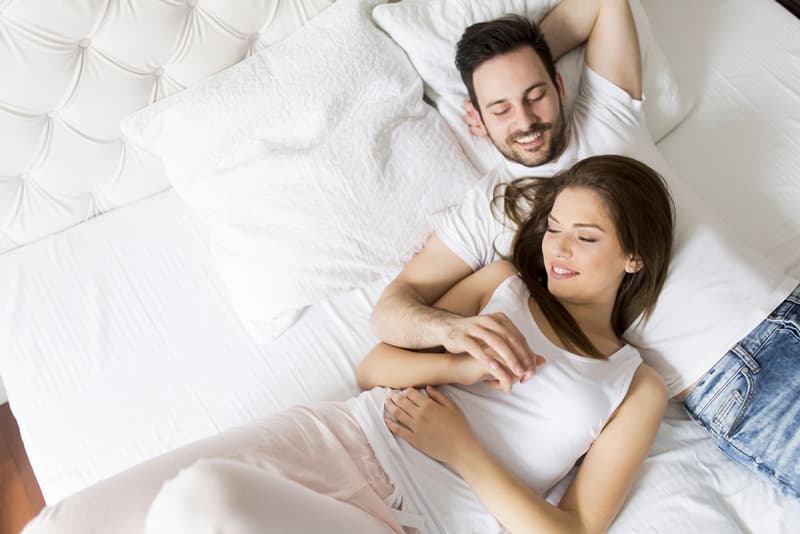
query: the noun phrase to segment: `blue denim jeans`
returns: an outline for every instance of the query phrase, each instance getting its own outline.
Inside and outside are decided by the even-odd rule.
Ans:
[[[787,494],[800,499],[800,285],[769,316],[726,354],[699,382],[684,401],[684,406],[690,416],[708,430],[719,447],[727,456],[764,478]]]

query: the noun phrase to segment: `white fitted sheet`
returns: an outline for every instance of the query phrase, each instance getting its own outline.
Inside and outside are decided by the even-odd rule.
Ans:
[[[168,191],[0,257],[0,369],[36,475],[49,503],[147,458],[287,406],[316,399],[344,398],[356,392],[353,369],[375,340],[369,333],[367,316],[385,281],[309,308],[298,323],[274,344],[260,347],[247,337],[226,301],[197,226],[173,193]],[[710,0],[706,2],[643,0],[660,43],[677,71],[696,85],[700,101],[688,119],[659,145],[679,174],[752,245],[792,275],[800,276],[800,41],[800,22],[771,0]],[[660,430],[657,441],[613,530],[617,532],[784,532],[800,521],[800,503],[784,498],[723,457],[703,431],[673,406]]]
[[[744,240],[789,274],[800,278],[800,21],[774,0],[669,0],[643,0],[658,40],[680,78],[691,83],[699,102],[687,119],[657,145],[678,175],[684,177],[710,208],[720,214]]]
[[[367,327],[370,310],[386,280],[307,309],[296,326],[270,346],[260,346],[247,335],[229,306],[196,222],[171,190],[9,253],[0,260],[0,338],[5,349],[0,359],[8,395],[37,479],[49,503],[147,458],[293,404],[328,398],[345,398],[357,392],[354,373],[359,358],[376,342]]]

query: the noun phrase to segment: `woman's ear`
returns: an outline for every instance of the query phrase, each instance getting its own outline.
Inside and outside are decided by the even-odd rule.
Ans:
[[[635,273],[639,271],[643,268],[643,262],[639,256],[631,256],[628,260],[625,266],[625,272],[631,274]]]

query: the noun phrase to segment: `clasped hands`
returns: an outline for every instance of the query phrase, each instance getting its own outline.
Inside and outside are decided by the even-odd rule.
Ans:
[[[460,318],[451,325],[443,348],[452,355],[451,382],[462,385],[472,385],[486,380],[490,387],[509,393],[515,383],[527,381],[536,373],[536,366],[544,363],[544,358],[531,351],[523,335],[504,313],[491,314]],[[449,398],[430,385],[423,392],[414,388],[393,391],[385,401],[385,409],[391,417],[385,417],[386,425],[393,434],[404,439],[420,451],[459,470],[459,466],[482,447],[480,440],[472,431],[464,414]]]
[[[546,361],[543,357],[534,353],[529,347],[526,338],[504,313],[497,313],[458,318],[451,322],[443,347],[447,352],[453,355],[452,376],[451,382],[463,385],[472,385],[481,381],[488,381],[491,387],[509,392],[515,383],[528,381],[535,374],[537,366],[541,365]]]

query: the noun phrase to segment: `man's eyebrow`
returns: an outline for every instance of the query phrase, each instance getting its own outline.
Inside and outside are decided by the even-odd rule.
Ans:
[[[605,233],[605,230],[600,226],[595,224],[583,223],[578,223],[573,225],[573,227],[588,228],[593,228]],[[549,213],[548,218],[553,220],[555,222],[560,224],[558,220],[553,216]]]
[[[537,82],[533,84],[524,90],[523,94],[527,95],[531,91],[539,87],[545,86],[548,84],[542,80],[541,82]],[[486,105],[486,109],[494,105],[506,102],[508,99],[504,98],[492,102]]]

